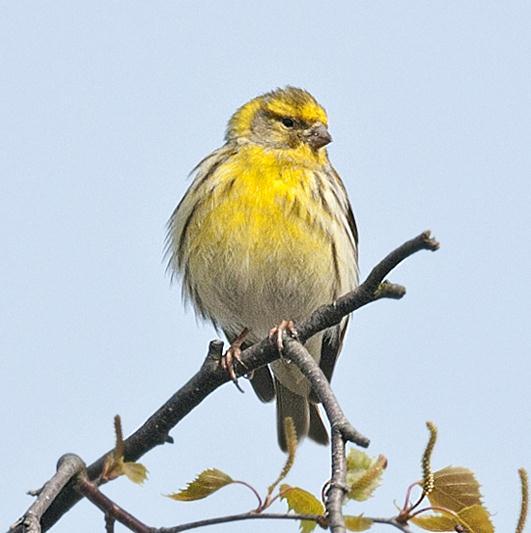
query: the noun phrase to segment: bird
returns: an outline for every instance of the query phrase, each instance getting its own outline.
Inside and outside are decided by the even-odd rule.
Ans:
[[[202,159],[192,171],[193,181],[169,219],[167,239],[168,267],[172,274],[181,278],[183,299],[192,303],[197,315],[222,331],[236,352],[265,338],[275,326],[288,320],[297,323],[321,305],[329,303],[358,286],[358,230],[345,186],[330,162],[326,147],[332,141],[326,111],[308,91],[291,85],[260,94],[238,108],[228,122],[224,144]],[[259,399],[265,402],[276,400],[277,435],[280,448],[285,451],[288,447],[285,420],[288,416],[293,420],[298,442],[307,436],[317,443],[328,444],[329,437],[319,412],[319,400],[298,368],[287,359],[281,357],[269,365],[255,370],[250,377],[251,384]],[[340,323],[314,336],[304,344],[330,381],[347,330],[348,318],[344,318]]]

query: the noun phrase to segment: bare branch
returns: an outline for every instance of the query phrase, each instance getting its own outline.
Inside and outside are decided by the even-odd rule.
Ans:
[[[297,521],[308,520],[316,522],[323,530],[330,526],[332,531],[339,531],[330,524],[330,518],[321,515],[285,513],[266,513],[255,511],[210,518],[169,527],[156,528],[146,525],[100,491],[96,484],[88,479],[83,460],[75,454],[66,454],[59,460],[56,474],[38,491],[38,498],[25,515],[9,531],[21,526],[24,533],[41,533],[41,528],[39,522],[41,514],[65,484],[70,482],[76,490],[90,501],[104,513],[105,521],[105,529],[107,533],[113,533],[115,522],[119,522],[135,533],[176,533],[217,524],[256,519],[283,520],[293,520]],[[405,533],[411,533],[407,525],[401,524],[394,518],[368,518],[374,522],[391,525],[401,530]]]
[[[390,525],[398,529],[404,533],[412,533],[412,531],[407,524],[402,523],[397,520],[394,517],[390,518],[381,518],[369,517],[375,523],[385,524]]]
[[[301,343],[285,334],[283,340],[284,348],[284,356],[295,363],[308,380],[322,403],[331,426],[331,430],[338,430],[344,439],[365,448],[369,446],[369,440],[357,431],[351,424],[345,415],[331,388],[330,384],[321,369],[307,350]]]
[[[345,442],[350,441],[364,447],[369,446],[369,440],[358,432],[352,425],[344,414],[331,388],[330,384],[320,368],[304,346],[285,333],[283,340],[284,348],[283,352],[284,356],[295,364],[309,381],[313,389],[317,394],[322,403],[331,427],[331,478],[327,492],[326,505],[330,530],[334,533],[345,533],[345,526],[342,511],[344,497],[348,489],[346,485],[346,470]]]
[[[287,520],[311,520],[316,522],[322,527],[326,527],[323,522],[323,516],[315,515],[303,515],[283,513],[257,513],[253,511],[250,512],[211,518],[183,524],[173,527],[155,529],[152,533],[177,533],[188,530],[218,524],[238,521],[258,519]]]
[[[330,523],[330,519],[322,515],[283,513],[266,513],[253,511],[204,519],[175,526],[158,528],[148,526],[135,517],[101,492],[96,485],[87,479],[85,473],[81,472],[78,477],[76,488],[89,500],[105,513],[106,524],[113,524],[116,520],[135,533],[176,533],[208,526],[239,521],[259,519],[278,520],[310,520],[315,522],[324,529],[330,527],[332,531],[336,531]],[[401,524],[393,517],[391,518],[368,518],[374,522],[391,525],[406,533],[412,533],[406,524]]]
[[[105,532],[108,533],[115,533],[114,524],[115,526],[115,521],[114,517],[108,514],[105,514]]]
[[[76,485],[76,489],[84,496],[101,510],[102,510],[106,518],[106,524],[111,523],[111,518],[119,522],[135,533],[153,533],[154,529],[146,525],[113,501],[100,491],[96,485],[88,480],[86,473],[82,473],[78,477]]]
[[[41,533],[41,518],[60,492],[70,480],[85,468],[84,462],[77,456],[73,454],[65,454],[58,460],[56,474],[38,491],[33,492],[32,495],[38,496],[36,500],[30,507],[26,513],[10,528],[9,532],[14,531],[21,530],[25,533]]]
[[[340,430],[333,428],[331,438],[332,462],[332,474],[328,489],[326,493],[326,505],[331,533],[344,533],[346,530],[342,511],[343,501],[348,489],[346,482],[346,471],[345,440]]]
[[[173,440],[168,434],[177,424],[212,392],[228,380],[227,374],[218,363],[222,353],[223,345],[222,341],[216,340],[210,343],[207,356],[198,372],[125,441],[125,452],[124,457],[126,461],[135,461],[156,446]],[[365,282],[356,289],[341,297],[334,303],[319,308],[306,320],[297,325],[300,341],[304,342],[317,333],[339,322],[343,317],[369,303],[384,298],[399,299],[405,294],[405,288],[383,281],[389,272],[401,262],[413,254],[421,250],[438,250],[438,243],[432,239],[429,232],[425,232],[405,243],[385,257],[371,272]],[[267,338],[260,342],[243,351],[241,357],[246,367],[239,369],[238,376],[270,363],[280,356]],[[41,524],[43,532],[49,529],[64,514],[82,498],[72,487],[67,487],[64,491],[60,492],[42,517]],[[95,480],[100,476],[107,456],[112,450],[104,454],[87,468],[88,480]],[[23,533],[20,523],[11,533]],[[344,436],[348,431],[345,426],[342,430]]]
[[[425,231],[416,237],[406,242],[389,254],[373,268],[366,280],[356,289],[342,296],[332,304],[323,306],[316,310],[308,319],[297,325],[297,330],[300,340],[304,342],[317,333],[340,322],[343,317],[368,304],[383,298],[400,299],[406,292],[404,287],[384,281],[385,277],[400,263],[418,251],[425,250],[436,251],[439,247],[439,243],[432,238],[429,231]]]
[[[307,520],[314,521],[323,529],[328,527],[326,521],[323,516],[306,514],[276,513],[259,513],[252,511],[249,512],[210,518],[187,523],[172,527],[164,528],[152,528],[149,533],[179,533],[183,531],[225,523],[257,519],[274,520],[293,520],[298,521]],[[366,517],[373,522],[392,526],[404,533],[413,533],[408,525],[399,523],[394,517],[390,518],[380,518]]]

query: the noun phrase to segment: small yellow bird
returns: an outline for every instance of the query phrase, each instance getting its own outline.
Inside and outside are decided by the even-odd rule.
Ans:
[[[222,330],[231,344],[240,340],[242,332],[246,332],[243,348],[267,336],[272,327],[287,319],[297,321],[305,318],[320,305],[329,303],[358,284],[357,251],[358,236],[354,217],[343,183],[329,161],[325,146],[331,141],[326,112],[311,94],[304,90],[288,86],[256,97],[238,109],[228,123],[224,145],[203,159],[195,168],[193,182],[169,219],[168,246],[171,270],[182,277],[183,296],[192,302],[198,314]],[[284,417],[292,417],[299,441],[307,435],[316,442],[327,444],[328,436],[318,410],[318,401],[306,379],[294,365],[281,358],[270,365],[274,379],[268,367],[256,370],[250,381],[261,401],[277,400],[277,426],[279,445],[285,451]],[[330,380],[347,326],[347,318],[342,323],[307,340],[306,347]]]

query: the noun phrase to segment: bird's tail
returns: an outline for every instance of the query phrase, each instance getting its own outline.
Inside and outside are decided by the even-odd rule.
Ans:
[[[275,378],[275,384],[277,404],[277,426],[278,442],[280,447],[283,451],[287,451],[287,442],[284,423],[284,418],[291,417],[294,423],[298,443],[306,436],[319,443],[326,445],[329,441],[327,431],[324,426],[316,404],[310,402],[307,397],[295,393],[284,386]]]

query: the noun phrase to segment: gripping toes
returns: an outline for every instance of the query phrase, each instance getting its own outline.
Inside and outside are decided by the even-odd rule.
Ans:
[[[293,338],[297,338],[297,333],[294,322],[291,320],[282,320],[278,326],[272,328],[269,333],[269,338],[271,342],[275,344],[281,354],[284,348],[283,343],[283,337],[284,331]]]
[[[220,364],[227,374],[229,378],[234,384],[240,392],[244,392],[239,385],[237,376],[235,370],[235,365],[237,361],[243,368],[247,368],[241,357],[241,346],[245,339],[248,333],[248,329],[246,327],[231,344],[227,350],[223,355],[221,359]]]

